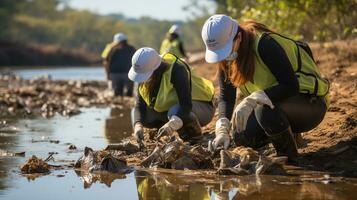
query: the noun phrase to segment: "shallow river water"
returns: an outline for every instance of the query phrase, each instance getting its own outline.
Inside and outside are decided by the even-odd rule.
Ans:
[[[15,152],[26,152],[25,157],[0,157],[0,199],[28,199],[32,200],[53,199],[136,199],[357,199],[357,179],[330,177],[327,173],[304,171],[297,169],[291,169],[291,176],[216,176],[206,172],[191,171],[147,170],[138,169],[128,175],[98,174],[87,174],[76,172],[72,169],[54,170],[48,175],[37,177],[26,177],[21,175],[19,167],[30,157],[34,155],[44,159],[53,151],[54,160],[49,163],[56,165],[71,163],[80,157],[85,146],[95,149],[102,149],[109,143],[117,143],[131,134],[129,108],[123,107],[118,108],[89,108],[83,109],[81,114],[69,118],[58,116],[48,119],[41,118],[25,119],[19,119],[9,118],[0,120],[6,120],[20,129],[18,133],[0,133],[0,149]],[[69,144],[73,144],[79,149],[75,151],[68,150]],[[97,74],[100,69],[90,71],[88,77]]]

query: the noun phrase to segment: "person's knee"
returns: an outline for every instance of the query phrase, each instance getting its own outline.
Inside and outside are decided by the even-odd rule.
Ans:
[[[255,110],[255,114],[257,121],[263,130],[269,135],[277,133],[279,133],[282,131],[287,129],[290,125],[288,120],[283,112],[283,111],[276,107],[276,108],[272,109],[268,106],[264,106],[258,105],[256,109]]]

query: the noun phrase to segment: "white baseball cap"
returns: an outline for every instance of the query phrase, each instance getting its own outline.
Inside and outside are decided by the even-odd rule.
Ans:
[[[134,54],[132,58],[132,66],[128,74],[129,79],[135,82],[143,82],[149,79],[153,72],[160,66],[161,62],[161,58],[159,54],[152,48],[148,47],[144,47],[139,49],[134,53]]]
[[[238,31],[238,22],[230,17],[222,14],[217,14],[219,15],[214,15],[207,19],[202,29],[201,35],[206,47],[205,60],[209,63],[214,63],[219,62],[223,60],[229,56],[232,50],[233,40]]]
[[[127,36],[125,34],[121,33],[116,33],[118,34],[115,34],[113,38],[113,42],[120,42],[126,40],[127,40]]]
[[[174,33],[180,35],[181,34],[181,30],[179,26],[175,24],[174,25],[173,24],[169,30],[170,35],[171,34]]]

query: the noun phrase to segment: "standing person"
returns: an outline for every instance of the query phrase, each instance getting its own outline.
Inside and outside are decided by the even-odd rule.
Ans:
[[[326,112],[329,86],[328,82],[321,77],[319,70],[314,61],[310,50],[305,43],[295,41],[272,31],[264,25],[253,21],[249,21],[239,25],[236,20],[224,15],[213,15],[205,23],[202,30],[202,37],[206,47],[205,60],[210,63],[218,63],[220,91],[218,109],[219,107],[219,118],[216,124],[216,137],[212,143],[212,147],[217,148],[220,144],[227,148],[230,142],[230,136],[231,124],[233,129],[233,137],[235,144],[258,148],[272,142],[278,154],[288,156],[290,161],[294,161],[298,154],[295,139],[296,134],[310,130],[317,126],[323,119]],[[236,91],[238,87],[245,98],[234,108],[236,100]]]
[[[187,60],[187,56],[183,46],[183,44],[180,37],[181,37],[181,31],[179,26],[177,25],[172,25],[168,32],[167,36],[166,37],[161,44],[160,53],[162,55],[166,53],[170,53],[174,54],[180,58]]]
[[[212,102],[214,95],[214,88],[212,82],[196,75],[190,66],[173,54],[168,53],[161,56],[152,48],[145,47],[136,51],[132,59],[133,65],[128,74],[128,77],[139,84],[136,104],[132,111],[132,121],[134,129],[134,135],[139,143],[143,138],[143,127],[154,128],[159,128],[158,134],[157,138],[164,135],[170,135],[176,130],[182,139],[192,141],[201,134],[201,126],[204,126],[212,120],[215,110]]]
[[[124,96],[124,89],[126,86],[126,91],[125,96],[133,96],[133,83],[128,79],[127,74],[130,69],[131,65],[131,57],[135,52],[135,48],[128,44],[126,35],[122,33],[118,33],[114,35],[113,42],[107,45],[102,54],[103,62],[106,71],[107,79],[111,81],[111,85],[114,91],[114,96]]]

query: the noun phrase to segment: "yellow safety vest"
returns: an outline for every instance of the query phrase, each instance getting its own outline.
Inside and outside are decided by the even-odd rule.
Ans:
[[[170,42],[170,40],[169,39],[165,39],[162,43],[160,49],[160,54],[162,55],[167,53],[171,53],[178,56],[179,58],[183,58],[184,56],[179,49],[179,43],[182,42],[178,39],[176,39]]]
[[[178,99],[176,91],[171,82],[172,69],[175,63],[179,63],[179,67],[185,67],[185,68],[191,76],[191,88],[192,100],[205,101],[209,102],[213,100],[214,94],[214,87],[212,82],[196,75],[192,68],[191,68],[185,63],[176,56],[170,53],[168,53],[162,56],[163,61],[169,63],[168,69],[164,72],[162,76],[158,93],[155,98],[150,99],[148,95],[145,83],[139,86],[139,93],[142,97],[147,105],[151,107],[158,112],[163,112],[167,111],[174,105],[178,103]]]
[[[110,52],[114,45],[113,43],[110,43],[106,45],[101,55],[101,56],[103,59],[107,59],[107,57],[108,57]]]
[[[252,82],[251,80],[239,87],[242,94],[246,96],[256,91],[263,90],[270,87],[278,84],[276,79],[269,69],[262,60],[259,54],[258,49],[258,45],[260,40],[264,35],[269,34],[284,50],[290,62],[297,77],[299,84],[299,92],[301,93],[324,97],[328,101],[329,82],[325,79],[322,78],[319,70],[315,62],[305,49],[301,46],[295,41],[291,39],[275,33],[263,33],[258,35],[255,41],[254,48],[255,53],[256,57],[255,62],[255,69]]]

